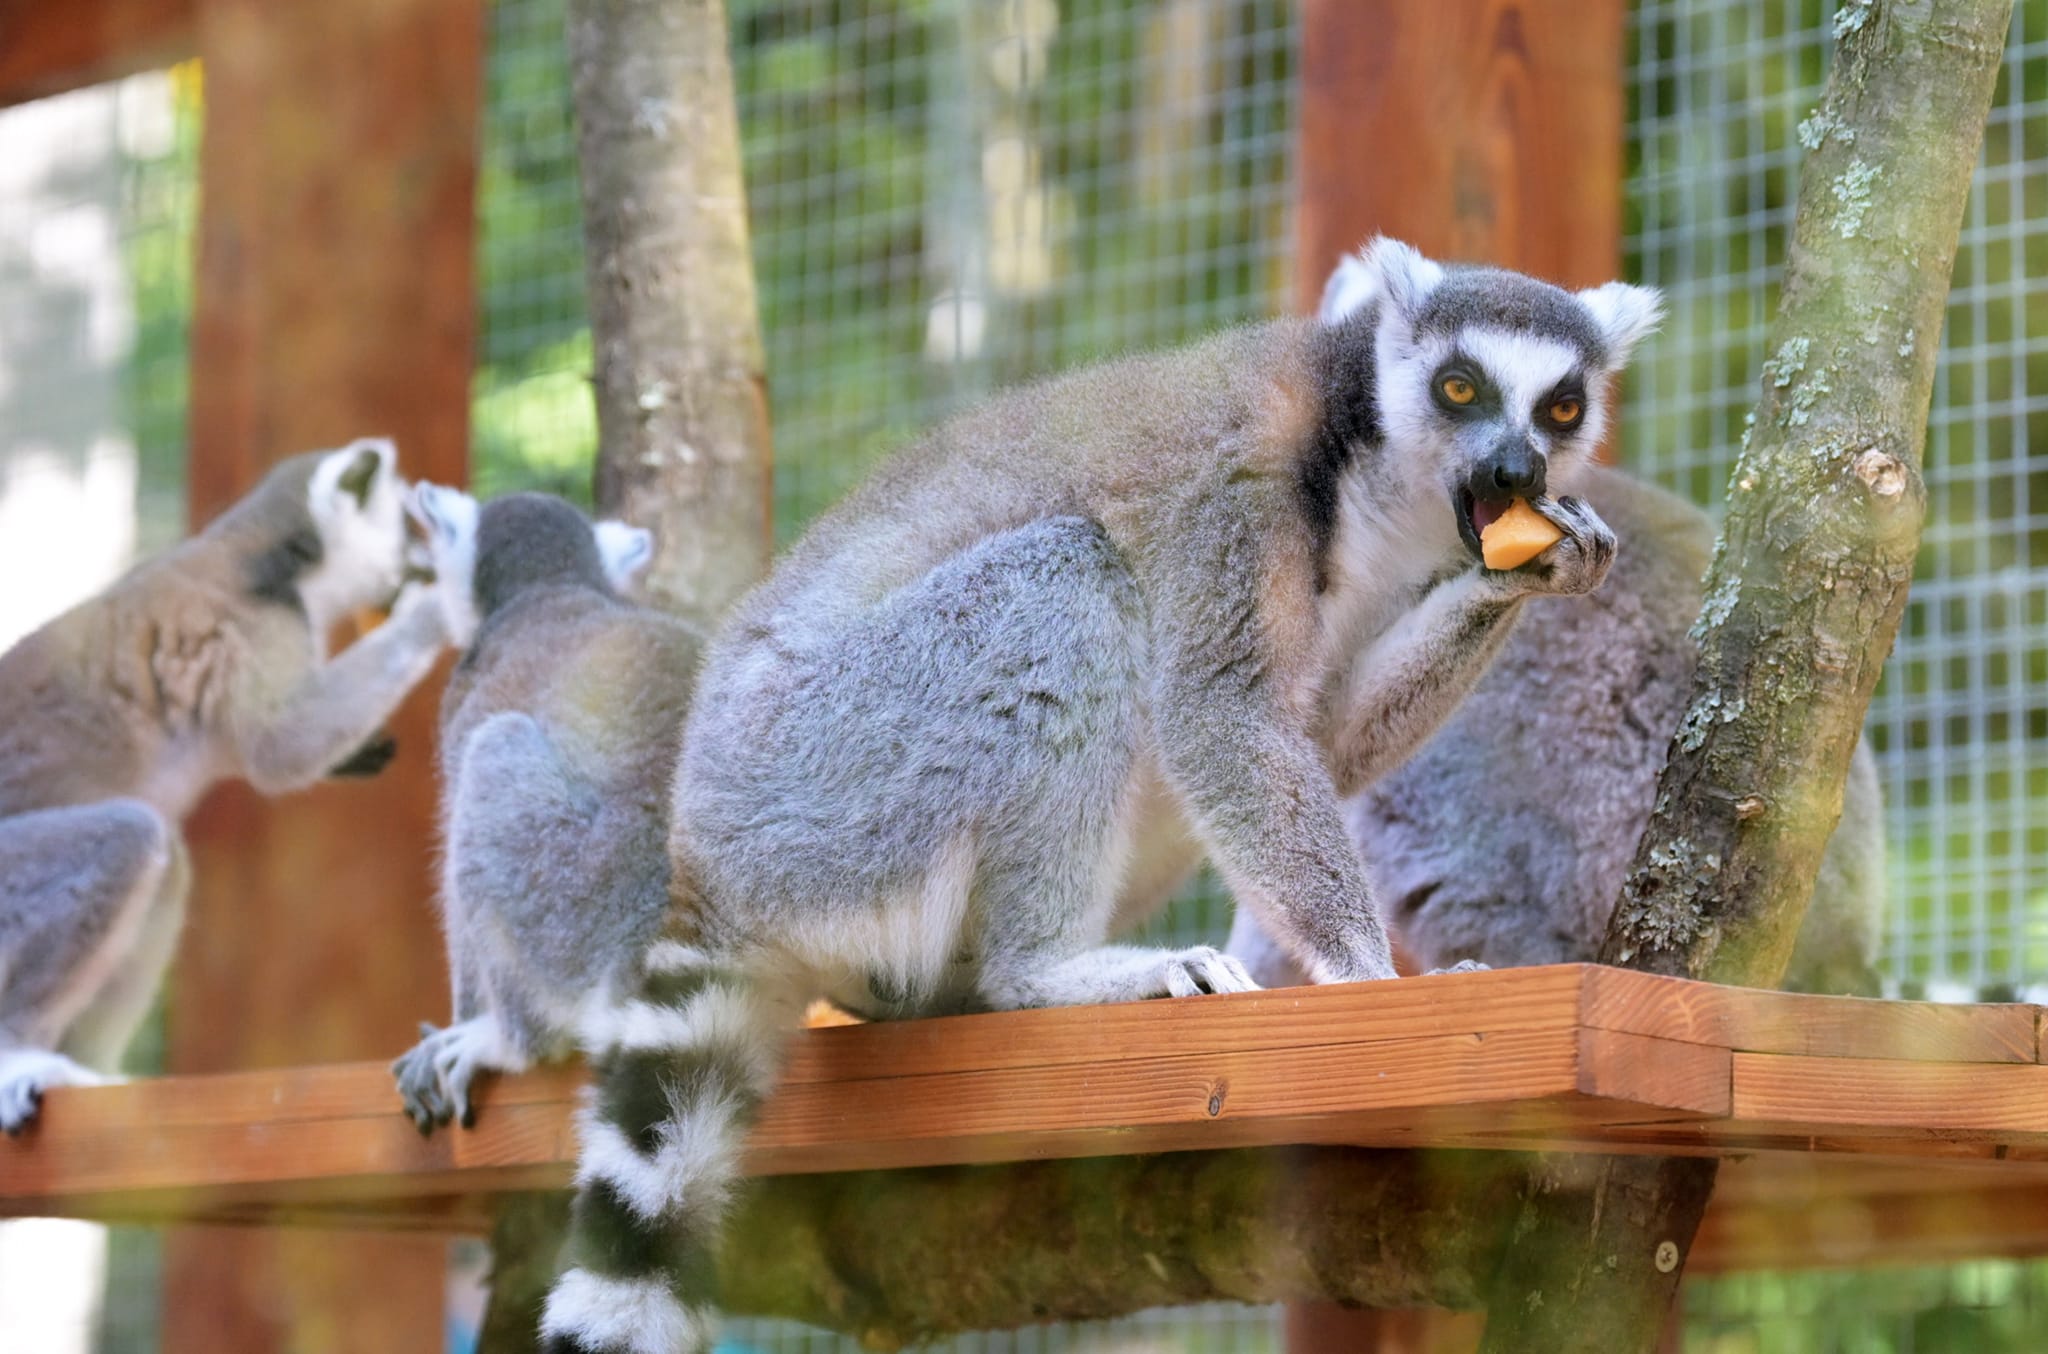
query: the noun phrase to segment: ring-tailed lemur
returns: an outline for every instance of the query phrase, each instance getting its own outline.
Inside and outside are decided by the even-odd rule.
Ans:
[[[1183,811],[1234,887],[1321,979],[1392,977],[1386,938],[1339,814],[1335,781],[1365,780],[1427,736],[1481,670],[1525,597],[1595,588],[1614,554],[1614,537],[1583,504],[1541,499],[1548,464],[1586,457],[1605,419],[1609,378],[1659,313],[1655,295],[1617,283],[1575,295],[1515,273],[1443,267],[1387,240],[1367,251],[1372,299],[1341,325],[1284,320],[1225,334],[1183,351],[1116,361],[1011,392],[929,434],[816,524],[726,622],[699,680],[674,792],[675,902],[634,999],[587,1022],[602,1089],[584,1120],[572,1265],[550,1296],[543,1327],[554,1349],[679,1353],[710,1345],[709,1263],[746,1123],[772,1079],[785,1033],[812,994],[872,1015],[1138,999],[1249,987],[1243,968],[1217,951],[1106,947],[1127,845]],[[1477,532],[1515,496],[1533,498],[1565,538],[1511,574],[1479,567]]]
[[[30,635],[0,658],[0,1128],[17,1132],[34,1116],[46,1087],[97,1082],[116,1066],[170,959],[183,918],[188,866],[178,824],[212,783],[238,775],[270,794],[298,789],[330,774],[375,774],[394,751],[380,729],[407,693],[429,672],[445,641],[440,608],[431,589],[401,585],[407,542],[394,449],[388,440],[368,439],[287,460],[206,529]],[[389,601],[398,596],[389,620],[330,660],[325,651],[331,627],[355,610]]]
[[[634,979],[634,963],[653,938],[668,900],[667,798],[702,640],[688,624],[619,595],[652,554],[650,534],[616,521],[593,524],[567,502],[537,494],[514,495],[482,504],[456,490],[420,483],[411,496],[412,511],[425,529],[452,636],[467,648],[443,696],[441,734],[444,859],[440,894],[449,952],[455,1023],[445,1030],[423,1025],[424,1038],[393,1065],[408,1112],[423,1132],[452,1119],[471,1123],[470,1083],[479,1072],[518,1070],[567,1050],[578,1008]]]
[[[1698,508],[1614,470],[1590,464],[1571,471],[1571,487],[1596,502],[1629,546],[1594,597],[1535,599],[1473,694],[1423,748],[1345,805],[1348,826],[1399,938],[1421,967],[1438,967],[1473,959],[1495,967],[1587,959],[1596,955],[1650,809],[1666,752],[1691,698],[1696,649],[1688,630],[1698,611],[1715,528]],[[1840,823],[1829,844],[1786,983],[1801,990],[1873,993],[1885,898],[1882,806],[1875,766],[1866,743],[1852,761]],[[1260,932],[1256,918],[1240,912],[1229,945],[1264,983],[1299,982],[1301,971]],[[1327,284],[1320,314],[1327,323],[1344,320],[1371,282],[1356,259],[1342,263]]]

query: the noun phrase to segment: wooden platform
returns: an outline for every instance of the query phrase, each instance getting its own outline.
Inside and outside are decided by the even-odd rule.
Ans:
[[[2048,1083],[2037,1007],[1891,1003],[1728,989],[1589,966],[1563,966],[1252,994],[807,1031],[749,1148],[752,1172],[778,1174],[1302,1143],[1708,1154],[1735,1157],[1694,1261],[1706,1270],[2048,1251]],[[353,1064],[53,1091],[32,1131],[0,1146],[0,1215],[301,1223],[457,1231],[482,1230],[490,1193],[564,1183],[574,1155],[572,1112],[583,1073],[571,1068],[506,1079],[485,1090],[477,1128],[421,1138],[403,1116],[383,1065]]]

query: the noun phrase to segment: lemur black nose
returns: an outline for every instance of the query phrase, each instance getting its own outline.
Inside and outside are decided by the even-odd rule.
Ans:
[[[1503,439],[1473,474],[1471,487],[1476,496],[1490,499],[1502,497],[1528,497],[1542,494],[1545,484],[1546,462],[1543,455],[1522,438]]]

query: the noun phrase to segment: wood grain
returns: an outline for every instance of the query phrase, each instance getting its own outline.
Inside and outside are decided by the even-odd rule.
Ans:
[[[2037,1065],[1956,1065],[1863,1058],[1829,1058],[1737,1053],[1734,1058],[1734,1119],[1748,1125],[1825,1133],[1892,1133],[1938,1139],[1959,1135],[1974,1135],[2005,1142],[2048,1141],[2048,1067]]]
[[[1523,269],[1566,285],[1595,285],[1615,277],[1620,254],[1623,0],[1491,0],[1451,5],[1420,0],[1318,0],[1303,7],[1296,308],[1312,311],[1331,268],[1375,231],[1397,236],[1432,255]]]
[[[1708,1040],[1782,1042],[1783,997],[1563,966],[1163,1002],[809,1030],[797,1036],[791,1075],[770,1102],[749,1146],[749,1170],[780,1174],[1291,1144],[1502,1147],[1718,1155],[1750,1149],[1905,1155],[1970,1162],[2048,1148],[2048,1069],[2033,1063],[1936,1063],[1917,1041],[1900,1059],[1756,1053]],[[19,1143],[0,1144],[0,1211],[77,1210],[97,1194],[134,1206],[141,1195],[201,1191],[214,1212],[240,1197],[270,1208],[294,1198],[403,1208],[408,1200],[559,1178],[574,1149],[570,1119],[584,1074],[562,1067],[485,1085],[476,1129],[420,1139],[401,1115],[383,1062],[165,1079],[51,1094],[41,1123]],[[1870,1030],[1941,1031],[1954,1049],[1995,1054],[2015,1026],[2012,1008],[1930,1008],[1832,998],[1800,998],[1799,1009],[1813,1031],[1803,1047],[1868,1050]],[[1581,1010],[1609,1023],[1572,1024]]]
[[[1422,1038],[1492,1029],[1563,1030],[1578,1025],[1587,966],[1563,965],[1408,979],[1398,983],[1344,984],[1096,1007],[1037,1010],[841,1028],[814,1033],[799,1042],[784,1076],[785,1084],[982,1069],[1032,1067],[1071,1061],[1077,1050],[1113,1049],[1126,1060],[1179,1054],[1193,1047],[1216,1052],[1321,1046],[1366,1039]]]
[[[0,0],[0,108],[171,64],[192,56],[195,49],[193,0]]]
[[[2048,1229],[1990,1206],[2048,1207],[2048,1067],[2026,1062],[1932,1062],[1927,1033],[1966,1056],[2008,1057],[2014,1028],[2033,1029],[2032,1008],[1922,1007],[1753,992],[1570,966],[1121,1006],[811,1030],[797,1036],[793,1077],[771,1100],[748,1148],[751,1173],[788,1175],[1292,1145],[1502,1149],[1759,1157],[1732,1170],[1699,1259],[1702,1268],[1941,1259],[1969,1253],[2012,1254],[2048,1246]],[[485,1085],[476,1129],[420,1138],[401,1114],[383,1062],[155,1080],[51,1093],[39,1124],[18,1142],[0,1142],[0,1212],[437,1235],[486,1229],[494,1193],[562,1186],[569,1176],[582,1069],[561,1067]],[[1900,1058],[1868,1057],[1876,1030],[1905,1039]],[[1791,1043],[1845,1054],[1755,1052],[1737,1045]]]
[[[1581,1020],[1588,1025],[1750,1052],[1964,1063],[2034,1063],[2039,1058],[2038,1008],[2024,1005],[1961,1005],[1813,996],[1720,986],[1594,965],[1587,970]]]

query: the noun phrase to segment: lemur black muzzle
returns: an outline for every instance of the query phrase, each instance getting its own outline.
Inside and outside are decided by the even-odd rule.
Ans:
[[[1481,555],[1480,533],[1517,497],[1528,498],[1544,493],[1547,459],[1524,435],[1503,437],[1471,471],[1463,489],[1454,495],[1459,536],[1476,559]]]

